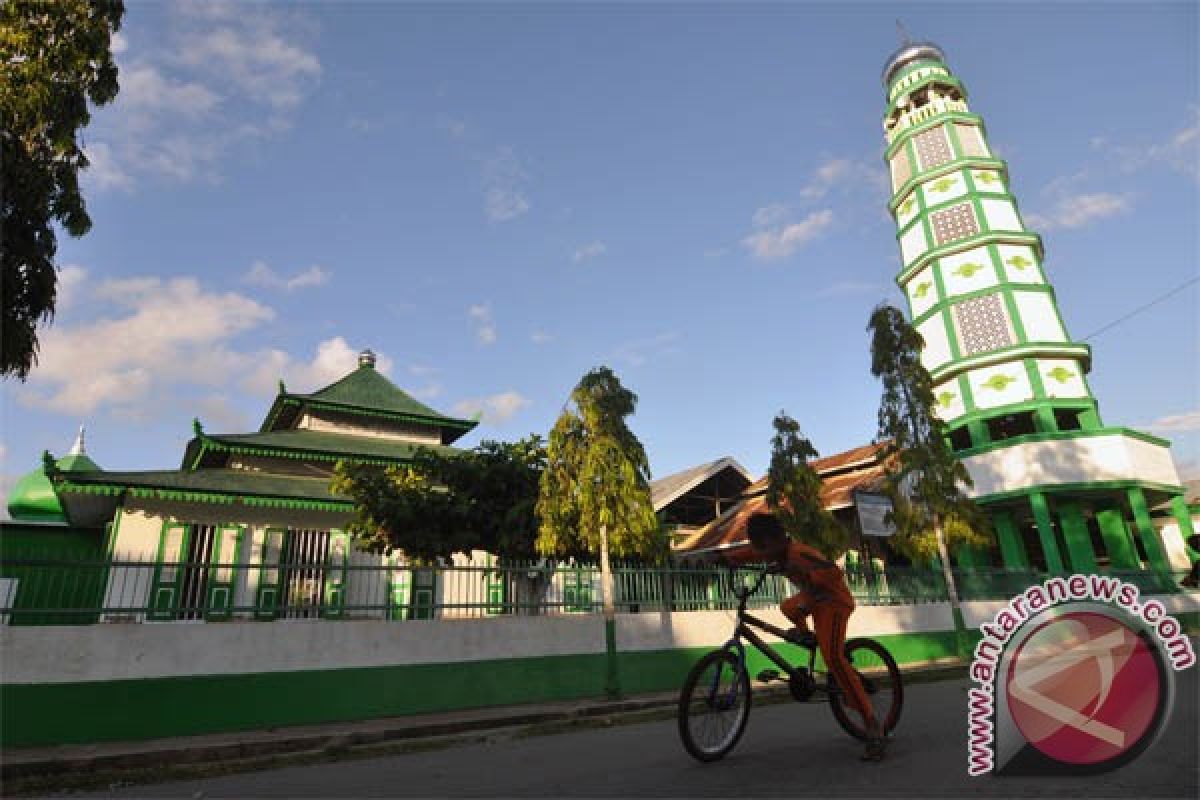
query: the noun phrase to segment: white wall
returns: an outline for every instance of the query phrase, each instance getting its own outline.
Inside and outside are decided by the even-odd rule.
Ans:
[[[405,442],[437,445],[441,443],[441,434],[438,429],[427,426],[383,421],[373,424],[356,417],[352,419],[337,414],[308,411],[298,421],[297,428],[311,430],[317,432],[327,432],[376,438]]]
[[[1179,478],[1167,447],[1119,433],[1104,433],[1078,438],[1023,443],[969,457],[962,460],[974,480],[973,497],[1046,485],[1116,480],[1137,480],[1179,486]]]

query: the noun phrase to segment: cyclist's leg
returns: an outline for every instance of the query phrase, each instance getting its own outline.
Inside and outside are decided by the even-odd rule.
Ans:
[[[873,708],[857,675],[845,656],[846,625],[851,611],[834,604],[822,603],[812,612],[819,646],[829,672],[834,676],[848,704],[862,715],[867,730],[872,730],[877,724]]]
[[[793,623],[800,632],[809,632],[807,620],[813,604],[810,595],[806,592],[800,592],[783,600],[780,605],[780,609],[786,618]]]

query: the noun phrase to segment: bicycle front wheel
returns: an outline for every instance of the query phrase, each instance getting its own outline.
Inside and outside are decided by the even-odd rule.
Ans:
[[[885,734],[890,734],[898,723],[903,704],[903,689],[901,673],[894,659],[888,651],[876,641],[866,638],[857,638],[847,641],[845,650],[847,658],[862,684],[875,716],[880,723]],[[869,738],[865,723],[861,716],[848,702],[843,691],[839,690],[828,693],[831,710],[839,725],[852,737],[862,740]],[[828,679],[833,682],[831,674]]]
[[[680,696],[678,712],[678,725],[681,738],[687,752],[699,761],[708,762],[718,760],[732,750],[741,736],[747,723],[751,702],[750,682],[741,662],[729,650],[718,650],[707,654],[694,665],[686,679]]]

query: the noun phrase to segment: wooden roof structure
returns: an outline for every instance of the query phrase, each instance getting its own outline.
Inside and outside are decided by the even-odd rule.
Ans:
[[[882,487],[885,471],[884,456],[887,446],[883,443],[866,445],[814,461],[812,465],[822,481],[820,499],[825,510],[836,511],[854,506],[854,491],[877,491]],[[744,490],[738,503],[723,514],[678,543],[674,549],[675,554],[695,554],[713,552],[741,547],[747,543],[746,525],[750,516],[757,513],[769,513],[766,496],[768,479],[764,476]]]

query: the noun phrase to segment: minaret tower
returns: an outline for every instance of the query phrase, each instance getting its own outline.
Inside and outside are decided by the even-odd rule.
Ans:
[[[934,394],[952,446],[975,479],[975,496],[995,521],[1001,558],[1005,566],[1093,572],[1099,566],[1160,571],[1187,567],[1184,543],[1165,540],[1154,530],[1149,509],[1168,499],[1185,536],[1192,527],[1167,442],[1135,431],[1104,426],[1086,377],[1091,367],[1091,348],[1070,338],[1043,268],[1042,238],[1025,227],[1010,185],[1007,164],[992,153],[982,119],[968,109],[966,87],[947,68],[943,52],[934,44],[906,42],[887,62],[882,76],[888,104],[883,119],[892,189],[889,207],[895,219],[902,264],[896,281],[907,297],[912,322],[926,343],[922,358],[934,381]],[[963,553],[964,563],[984,555]]]

